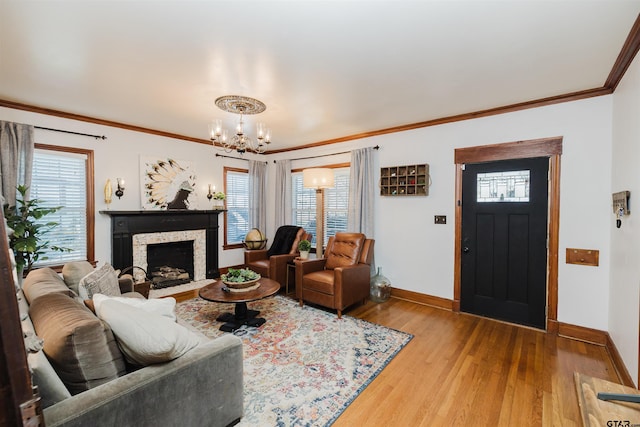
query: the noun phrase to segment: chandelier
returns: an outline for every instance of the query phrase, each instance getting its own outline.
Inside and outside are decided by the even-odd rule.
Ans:
[[[227,130],[222,128],[222,120],[216,120],[210,124],[209,128],[210,138],[213,143],[218,145],[223,148],[226,152],[236,151],[242,155],[247,151],[252,151],[261,154],[265,152],[268,144],[270,144],[271,133],[270,129],[267,129],[264,123],[257,123],[257,132],[255,141],[245,133],[243,117],[246,114],[259,114],[266,110],[266,105],[260,101],[253,98],[234,95],[229,95],[220,97],[215,100],[215,104],[224,111],[240,115],[239,121],[235,129],[235,135],[229,138]]]

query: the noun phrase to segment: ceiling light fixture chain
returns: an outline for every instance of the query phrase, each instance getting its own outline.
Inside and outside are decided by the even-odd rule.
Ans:
[[[227,152],[236,151],[242,155],[247,151],[252,151],[261,154],[265,152],[268,144],[271,142],[271,130],[266,127],[264,123],[257,123],[256,142],[244,132],[244,114],[259,114],[266,110],[266,105],[262,102],[253,98],[234,95],[229,95],[216,98],[215,103],[221,110],[240,115],[239,121],[235,129],[235,135],[229,138],[227,130],[222,127],[222,120],[217,119],[213,121],[209,128],[210,138],[213,143],[218,145]]]

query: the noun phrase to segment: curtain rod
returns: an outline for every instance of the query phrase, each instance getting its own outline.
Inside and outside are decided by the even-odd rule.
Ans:
[[[233,159],[239,160],[250,161],[250,159],[240,158],[229,156],[217,153],[214,155],[217,157],[221,157]],[[265,164],[267,164],[269,163],[265,161]]]
[[[70,131],[51,128],[36,126],[33,127],[37,129],[38,129],[51,131],[77,135],[91,137],[98,139],[106,140],[108,138],[104,135],[100,136],[101,135],[95,135]]]
[[[337,155],[350,153],[352,150],[348,151],[340,152],[335,153],[320,155],[304,157],[289,159],[287,160],[299,160],[317,158],[331,156]],[[373,147],[370,147],[374,149],[378,151],[380,147],[377,145]],[[276,159],[272,162],[276,163]]]

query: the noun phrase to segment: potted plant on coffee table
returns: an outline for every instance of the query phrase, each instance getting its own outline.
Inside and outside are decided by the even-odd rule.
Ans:
[[[59,224],[53,221],[47,222],[39,221],[45,216],[60,210],[63,206],[53,207],[42,207],[42,201],[37,199],[27,200],[26,195],[28,188],[21,185],[16,188],[20,196],[16,199],[16,206],[3,205],[3,209],[7,224],[14,232],[10,238],[9,245],[14,252],[19,281],[22,277],[23,272],[29,272],[32,268],[34,263],[40,260],[46,260],[45,251],[50,250],[63,252],[71,249],[51,245],[45,238],[46,234]]]
[[[307,259],[309,255],[309,252],[311,248],[311,244],[308,240],[304,239],[306,240],[301,240],[298,245],[298,249],[300,253],[300,258],[305,259]]]

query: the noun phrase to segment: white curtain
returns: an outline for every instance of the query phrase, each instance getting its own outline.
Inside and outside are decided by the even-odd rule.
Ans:
[[[0,121],[0,190],[5,200],[10,206],[15,206],[17,193],[16,187],[19,185],[30,187],[33,162],[34,141],[33,136],[33,126],[29,125],[10,122]]]
[[[350,169],[349,201],[348,218],[348,230],[354,232],[360,232],[365,234],[369,238],[373,238],[374,226],[374,211],[373,206],[375,193],[374,180],[374,169],[373,148],[364,148],[352,151]]]
[[[264,233],[266,233],[266,182],[267,164],[263,161],[257,161],[251,160],[249,163],[249,196],[250,228],[257,228]]]
[[[291,205],[292,189],[291,166],[291,160],[280,160],[276,162],[275,191],[275,224],[276,230],[281,226],[291,224]]]

